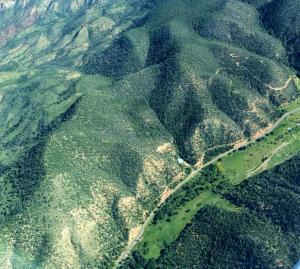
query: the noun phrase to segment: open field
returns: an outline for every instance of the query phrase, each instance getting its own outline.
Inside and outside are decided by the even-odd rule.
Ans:
[[[289,116],[273,131],[266,136],[255,143],[249,145],[246,150],[239,150],[217,162],[217,165],[225,177],[233,184],[238,184],[246,178],[261,172],[264,170],[269,169],[282,162],[290,158],[300,151],[300,111],[299,111]]]
[[[185,204],[182,207],[178,208],[177,214],[169,217],[160,221],[156,224],[151,224],[143,237],[143,242],[147,242],[147,247],[150,243],[151,248],[147,249],[142,248],[146,259],[149,259],[154,257],[158,257],[162,248],[167,244],[169,244],[175,240],[176,240],[177,236],[183,229],[186,225],[186,223],[189,223],[197,212],[202,208],[207,205],[213,205],[220,208],[230,211],[237,212],[241,210],[226,200],[216,195],[210,191],[206,191]]]

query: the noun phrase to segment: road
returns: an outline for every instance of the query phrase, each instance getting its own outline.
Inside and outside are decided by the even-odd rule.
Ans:
[[[231,153],[243,147],[246,147],[251,144],[256,142],[256,140],[262,138],[273,131],[276,128],[289,116],[300,111],[300,107],[298,107],[286,113],[275,122],[270,129],[256,137],[241,145],[223,153],[219,155],[199,168],[200,169],[195,170],[189,174],[187,178],[180,183],[173,189],[170,192],[168,196],[164,197],[150,214],[144,223],[141,227],[139,232],[136,236],[132,241],[122,253],[117,260],[113,268],[114,269],[118,268],[123,260],[125,260],[131,252],[135,246],[141,239],[144,232],[148,226],[153,220],[155,213],[158,209],[161,206],[165,203],[168,197],[169,197],[179,190],[182,186],[186,184],[200,172],[206,167],[216,162],[222,158],[227,156]]]
[[[267,169],[268,164],[274,155],[278,152],[283,148],[289,145],[291,142],[288,143],[284,142],[283,143],[278,146],[278,147],[274,149],[265,161],[264,161],[258,166],[252,169],[247,173],[247,177],[250,177],[256,174],[261,170],[263,171]]]
[[[288,80],[287,80],[283,86],[279,87],[272,87],[272,86],[268,84],[264,84],[265,86],[272,90],[279,91],[286,89],[291,81],[293,81],[294,77],[295,76],[290,76]]]

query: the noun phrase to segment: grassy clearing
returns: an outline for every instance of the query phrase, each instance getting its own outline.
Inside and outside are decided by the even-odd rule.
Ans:
[[[285,139],[288,144],[287,146],[280,148],[280,150],[276,151],[276,153],[271,156],[267,166],[267,170],[277,165],[290,158],[299,152],[300,148],[300,126],[298,125],[300,122],[300,116],[298,112],[297,114],[293,115],[290,116],[289,121],[292,130],[287,132],[286,135]]]
[[[290,115],[272,132],[255,143],[248,146],[247,149],[238,151],[218,161],[218,166],[226,177],[234,184],[238,184],[246,178],[254,175],[264,170],[269,169],[277,165],[290,158],[300,151],[300,112],[298,111]],[[291,103],[291,107],[295,107],[295,103]],[[294,102],[299,102],[299,98]],[[291,111],[289,106],[287,111]],[[265,163],[265,165],[261,164]]]
[[[6,82],[4,83],[7,84],[7,81],[11,80],[15,80],[20,77],[23,73],[19,72],[15,72],[12,71],[8,72],[0,72],[0,83]]]
[[[207,205],[213,205],[220,208],[230,211],[238,212],[240,209],[229,202],[223,199],[209,191],[206,191],[192,200],[183,205],[177,209],[177,214],[169,217],[161,221],[157,224],[151,224],[148,229],[144,234],[142,244],[140,244],[138,250],[143,254],[146,259],[157,258],[160,254],[160,250],[167,244],[169,244],[175,240],[186,225],[188,223],[192,220],[195,214],[202,208]]]

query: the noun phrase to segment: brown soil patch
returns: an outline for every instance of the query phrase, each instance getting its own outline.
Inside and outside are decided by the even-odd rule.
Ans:
[[[135,227],[130,230],[129,234],[128,245],[132,244],[133,241],[138,237],[141,227],[141,225],[139,225]]]
[[[237,149],[247,144],[247,141],[243,139],[242,139],[238,141],[234,144],[234,148]]]
[[[170,195],[171,193],[171,191],[169,187],[167,187],[165,191],[163,193],[161,197],[161,202],[165,201]]]
[[[171,154],[176,155],[176,150],[173,144],[171,143],[166,143],[162,145],[157,148],[156,152],[164,154],[169,153],[173,153]]]
[[[253,139],[255,139],[259,138],[264,135],[267,131],[271,129],[273,125],[271,124],[270,123],[267,127],[260,130],[253,135]]]
[[[185,178],[185,174],[182,172],[181,172],[175,176],[174,179],[176,181],[180,181]]]

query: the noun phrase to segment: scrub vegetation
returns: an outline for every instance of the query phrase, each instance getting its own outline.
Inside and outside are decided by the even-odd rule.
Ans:
[[[246,264],[245,255],[251,254],[257,267],[267,264],[287,268],[295,259],[298,247],[290,248],[298,243],[296,235],[298,227],[295,220],[278,220],[274,211],[258,211],[259,195],[251,196],[252,181],[259,190],[268,174],[271,179],[266,197],[277,191],[273,183],[273,172],[297,159],[299,148],[299,80],[297,76],[299,22],[290,23],[299,8],[297,0],[279,1],[247,0],[95,0],[91,1],[43,0],[3,0],[0,4],[0,212],[0,267],[21,269],[26,268],[111,268],[153,210],[157,210],[157,214],[138,245],[129,264],[134,268],[149,266],[174,267],[170,257],[183,268],[195,262],[190,256],[200,253],[203,268],[218,268],[221,261],[209,253],[218,252],[231,237],[233,221],[238,220],[239,227],[228,248],[226,261],[237,262],[231,268],[243,268]],[[238,145],[246,143],[271,128],[283,114],[291,113],[266,136],[234,152]],[[297,193],[282,173],[282,198],[290,191],[297,206]],[[189,181],[157,209],[157,204],[187,177]],[[193,172],[229,149],[232,153],[197,172]],[[189,256],[178,248],[185,244],[194,244]],[[235,245],[250,250],[237,257]],[[207,240],[187,240],[191,233]],[[220,238],[225,240],[212,246],[213,238]],[[287,209],[282,216],[292,216],[295,212]],[[284,203],[280,197],[278,206]]]

